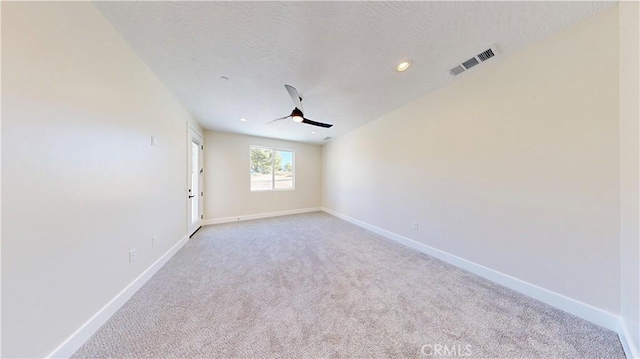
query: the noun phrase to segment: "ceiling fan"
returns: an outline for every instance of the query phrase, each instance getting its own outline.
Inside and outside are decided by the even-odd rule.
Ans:
[[[286,119],[291,117],[294,122],[301,123],[327,128],[334,126],[331,124],[322,123],[311,120],[304,117],[302,105],[301,103],[302,99],[299,95],[297,90],[293,87],[289,85],[284,85],[287,91],[291,97],[294,103],[294,109],[290,115],[276,119],[272,121],[268,122],[268,124],[274,123],[274,122]]]

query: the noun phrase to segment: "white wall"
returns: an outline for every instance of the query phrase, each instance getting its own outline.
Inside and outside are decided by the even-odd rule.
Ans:
[[[620,131],[621,199],[621,312],[623,325],[631,351],[635,357],[640,357],[640,233],[639,229],[640,215],[639,209],[640,195],[640,63],[640,2],[621,2],[619,6],[620,28]]]
[[[322,153],[321,146],[308,144],[250,136],[210,131],[205,131],[205,204],[204,209],[205,223],[211,223],[225,218],[320,207],[321,201]],[[291,149],[295,151],[295,191],[250,191],[250,145]]]
[[[323,146],[323,207],[351,217],[615,314],[620,313],[619,176],[618,76],[618,14],[614,8],[513,55],[495,58],[458,78],[453,84],[411,103]],[[411,230],[412,220],[419,221],[419,231]]]
[[[2,2],[2,357],[42,357],[47,355],[186,234],[186,124],[190,116],[93,7],[89,2],[10,3]],[[128,264],[128,250],[137,247],[138,261]],[[160,236],[156,247],[150,247],[152,235]],[[158,147],[150,146],[150,135],[158,138]]]

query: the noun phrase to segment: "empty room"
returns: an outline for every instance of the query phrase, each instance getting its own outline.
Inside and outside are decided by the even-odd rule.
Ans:
[[[276,1],[245,2],[1,1],[1,218],[0,357],[12,358],[640,358],[640,1],[444,1],[392,2]]]

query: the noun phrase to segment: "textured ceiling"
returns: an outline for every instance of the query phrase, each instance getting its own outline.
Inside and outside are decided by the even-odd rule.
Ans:
[[[321,144],[325,136],[337,137],[454,80],[447,72],[450,68],[496,43],[503,56],[570,26],[616,4],[611,2],[95,2],[96,6],[150,68],[204,127],[209,129]],[[325,129],[285,120],[269,125],[267,121],[290,114],[293,106],[283,84],[291,84],[301,92],[306,117],[317,121],[333,123],[333,128]],[[413,59],[413,66],[404,73],[395,72],[395,67],[402,59]],[[482,71],[481,65],[472,71]],[[242,116],[249,121],[240,122]]]

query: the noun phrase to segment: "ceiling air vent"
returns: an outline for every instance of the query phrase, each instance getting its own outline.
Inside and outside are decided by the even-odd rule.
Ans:
[[[462,64],[467,70],[476,65],[480,62],[474,57],[462,63]]]
[[[477,55],[478,58],[483,62],[495,56],[494,51],[493,53],[492,49],[489,49]]]
[[[466,70],[460,65],[457,66],[450,70],[450,74],[455,76],[461,73]]]
[[[332,139],[332,137],[328,136],[324,138],[323,137],[323,141],[327,141]]]
[[[469,59],[465,61],[451,69],[449,71],[451,75],[456,76],[465,71],[495,56],[499,53],[495,44],[488,49]]]

